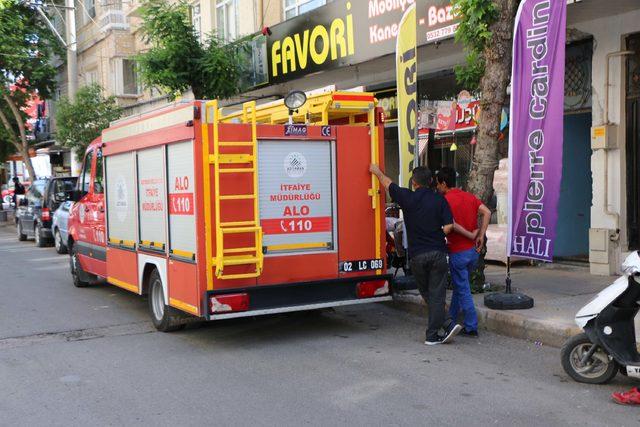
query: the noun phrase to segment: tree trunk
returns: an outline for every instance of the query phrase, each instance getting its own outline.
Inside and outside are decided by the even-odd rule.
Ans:
[[[487,205],[493,193],[493,183],[494,173],[499,163],[498,141],[502,111],[506,97],[506,89],[510,80],[512,55],[512,42],[514,19],[519,0],[493,0],[499,12],[499,18],[489,28],[493,34],[484,51],[485,63],[485,71],[480,83],[481,99],[480,98],[481,109],[476,146],[467,189]]]
[[[23,158],[23,161],[27,168],[32,183],[37,178],[29,154],[29,149],[26,132],[26,128],[19,110],[15,103],[7,93],[3,91],[3,98],[11,110],[18,127],[20,135],[20,143],[18,147],[19,151]],[[13,128],[9,131],[14,135]],[[8,127],[6,123],[4,127]]]

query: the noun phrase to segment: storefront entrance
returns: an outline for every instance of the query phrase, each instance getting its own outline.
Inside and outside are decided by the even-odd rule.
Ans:
[[[565,100],[564,133],[562,178],[558,208],[557,233],[554,251],[557,259],[588,260],[589,246],[588,232],[590,225],[590,211],[592,199],[592,191],[590,129],[592,124],[591,106],[592,102],[591,86],[592,76],[591,76],[593,41],[589,39],[567,45],[565,71]]]
[[[626,71],[626,156],[627,204],[627,223],[629,250],[635,250],[640,249],[640,33],[630,36],[627,40],[627,50],[636,51],[634,55],[628,57]]]

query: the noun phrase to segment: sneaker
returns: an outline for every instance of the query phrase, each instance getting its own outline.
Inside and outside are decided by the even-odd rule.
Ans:
[[[640,405],[640,392],[636,386],[630,390],[626,392],[620,393],[613,393],[612,398],[614,402],[622,405]]]
[[[478,332],[477,330],[467,331],[467,330],[463,328],[460,332],[460,335],[464,336],[477,338],[478,336]]]
[[[444,340],[444,337],[438,336],[434,337],[436,338],[427,339],[425,342],[425,345],[430,345],[428,346],[443,344]]]
[[[453,325],[448,331],[446,335],[442,340],[442,343],[447,343],[451,342],[456,335],[462,330],[462,326],[458,324]]]

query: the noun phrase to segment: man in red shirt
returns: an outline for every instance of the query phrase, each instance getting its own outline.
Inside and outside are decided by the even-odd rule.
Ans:
[[[478,255],[484,244],[485,233],[490,221],[491,211],[475,196],[456,187],[456,172],[453,168],[443,167],[436,175],[437,190],[444,195],[453,214],[454,224],[454,231],[447,236],[447,243],[449,254],[449,268],[451,273],[454,289],[448,314],[455,320],[461,310],[464,316],[464,328],[460,334],[477,337],[478,321],[470,289],[470,276],[476,267],[478,259]],[[478,228],[478,214],[482,217],[481,224]]]

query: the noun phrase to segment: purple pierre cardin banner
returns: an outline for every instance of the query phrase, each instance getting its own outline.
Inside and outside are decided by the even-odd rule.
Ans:
[[[565,52],[566,0],[522,0],[516,16],[513,46],[513,58],[511,84],[511,120],[509,144],[509,234],[507,255],[547,261],[552,261],[556,232],[557,212],[562,172],[563,136],[563,113]]]

